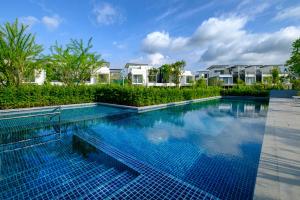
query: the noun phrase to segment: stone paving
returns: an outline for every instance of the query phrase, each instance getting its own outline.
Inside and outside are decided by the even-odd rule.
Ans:
[[[276,199],[289,200],[300,199],[300,101],[296,102],[290,97],[295,95],[295,91],[272,91],[270,97],[269,107],[264,138],[261,155],[257,177],[255,189],[254,199]]]

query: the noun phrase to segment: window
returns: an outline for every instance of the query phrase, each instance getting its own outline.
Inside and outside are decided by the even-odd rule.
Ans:
[[[143,75],[133,75],[133,83],[138,84],[142,84],[143,82]]]
[[[246,84],[254,84],[255,82],[255,77],[246,77],[246,82],[245,80]]]
[[[193,76],[187,76],[186,79],[186,83],[192,83],[193,81]]]
[[[219,79],[223,81],[223,84],[227,85],[232,84],[232,78],[227,77],[223,77]]]
[[[98,83],[108,83],[109,79],[109,75],[107,74],[99,74],[98,77]]]

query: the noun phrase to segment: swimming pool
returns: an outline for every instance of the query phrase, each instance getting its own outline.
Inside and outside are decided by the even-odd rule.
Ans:
[[[5,159],[12,161],[6,163],[0,172],[3,178],[1,185],[8,178],[27,169],[24,163],[30,166],[48,162],[44,157],[50,154],[54,156],[48,159],[52,162],[58,159],[68,160],[68,156],[74,153],[74,144],[79,142],[81,158],[77,158],[80,163],[84,163],[85,167],[90,161],[97,166],[97,162],[106,169],[117,169],[116,177],[125,172],[126,181],[115,189],[116,197],[126,196],[126,187],[133,188],[140,182],[136,181],[144,173],[137,168],[132,168],[132,164],[128,160],[119,158],[101,153],[101,146],[96,144],[90,145],[80,137],[82,132],[88,135],[90,140],[97,139],[100,143],[113,148],[117,151],[164,174],[169,175],[184,184],[195,190],[199,189],[216,198],[225,199],[252,199],[265,125],[268,101],[218,99],[208,101],[141,113],[133,113],[129,110],[102,106],[95,106],[84,108],[65,109],[62,113],[62,121],[66,124],[63,128],[65,136],[60,140],[61,149],[54,148],[52,143],[39,147],[34,150],[30,148],[25,151],[28,153],[19,153],[1,154],[2,164]],[[14,170],[5,170],[10,164]],[[20,158],[17,164],[13,158]],[[91,152],[85,149],[96,148]],[[77,178],[79,171],[73,175]],[[130,197],[138,196],[132,193]],[[31,158],[26,160],[23,156]],[[42,172],[51,177],[47,172]],[[95,170],[92,166],[89,170]],[[71,166],[76,168],[76,164]],[[141,197],[146,198],[146,194]]]

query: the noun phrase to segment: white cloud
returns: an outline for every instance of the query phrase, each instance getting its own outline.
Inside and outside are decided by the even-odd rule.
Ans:
[[[62,22],[63,21],[62,18],[57,15],[53,15],[55,16],[44,16],[41,21],[42,21],[43,24],[50,30],[52,30],[57,29]]]
[[[52,30],[57,29],[63,21],[63,19],[58,15],[55,15],[51,16],[45,16],[40,19],[36,18],[38,17],[30,16],[20,17],[20,22],[25,24],[29,26],[30,28],[35,25],[37,24],[41,24],[45,26],[46,26],[47,29]]]
[[[198,44],[206,43],[210,43],[211,40],[213,40],[221,42],[229,42],[235,39],[240,37],[245,34],[245,32],[242,28],[246,25],[247,19],[245,18],[231,17],[229,18],[224,19],[216,18],[210,18],[202,23],[191,38],[192,43],[196,42]]]
[[[153,32],[149,34],[148,34],[144,40],[143,41],[143,49],[147,52],[148,52],[152,53],[156,51],[165,49],[169,47],[171,40],[168,33],[164,32]]]
[[[101,25],[110,25],[118,22],[122,22],[124,19],[124,18],[119,9],[115,7],[110,4],[106,3],[102,3],[100,4],[94,4],[93,10],[93,14],[94,14],[96,18],[96,22]]]
[[[154,53],[152,54],[148,54],[147,58],[148,58],[149,63],[152,65],[161,65],[165,63],[166,63],[166,61],[168,58],[163,55],[159,53]]]
[[[114,40],[113,45],[119,49],[125,49],[126,47],[126,45],[115,41]]]
[[[277,20],[293,19],[298,20],[300,19],[300,5],[298,6],[292,7],[284,9],[277,13],[277,14],[274,19]]]
[[[157,31],[148,34],[142,42],[142,48],[146,55],[156,55],[156,58],[162,60],[167,56],[170,61],[170,57],[174,60],[185,59],[189,65],[199,66],[201,64],[207,65],[216,64],[268,64],[284,63],[288,57],[290,52],[290,46],[293,41],[300,36],[300,27],[291,26],[283,28],[275,32],[265,33],[254,33],[247,31],[245,27],[248,21],[245,17],[232,16],[225,18],[210,18],[202,23],[195,31],[194,33],[187,37],[173,37],[167,32],[162,31],[162,32]]]
[[[39,23],[39,19],[35,18],[37,17],[31,16],[28,16],[24,17],[20,17],[20,22],[29,26],[30,27],[31,27],[36,24]]]
[[[169,35],[169,33],[163,32],[165,31],[161,32],[156,31],[149,34],[146,37],[143,41],[143,45],[142,47],[144,51],[150,53],[154,53],[158,51],[169,50],[167,49],[177,50],[182,48],[187,44],[188,40],[188,38],[182,37],[171,38]]]

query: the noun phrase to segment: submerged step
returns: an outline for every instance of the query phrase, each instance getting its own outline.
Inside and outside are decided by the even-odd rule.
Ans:
[[[70,164],[75,164],[81,161],[81,157],[77,155],[78,156],[69,156],[69,160],[56,160],[53,162],[46,165],[36,167],[31,170],[27,170],[10,176],[0,181],[0,191],[4,191],[9,189],[15,186],[20,185],[25,183],[29,180],[33,180],[36,178],[41,177],[41,174],[50,174],[54,171],[62,170]]]
[[[102,184],[112,179],[120,173],[119,171],[113,168],[110,168],[110,169],[103,173],[98,175],[79,185],[71,190],[64,193],[58,196],[58,199],[75,199],[81,196],[86,194],[91,190],[92,190]]]
[[[34,147],[18,150],[10,152],[0,153],[0,157],[2,161],[6,163],[6,165],[1,168],[1,174],[6,174],[4,175],[9,176],[9,174],[15,174],[29,169],[31,171],[32,167],[36,167],[53,161],[52,160],[57,157],[62,158],[64,157],[62,156],[67,154],[69,155],[71,150],[69,145],[62,145],[55,143],[57,144],[50,144],[54,146],[47,145],[49,146],[43,145],[45,146]],[[54,152],[54,149],[58,149],[56,150]]]
[[[119,175],[103,184],[93,190],[92,190],[87,194],[81,197],[80,199],[103,199],[124,186],[134,179],[135,177],[133,174],[127,171],[125,171]]]
[[[43,191],[44,192],[31,199],[52,199],[59,195],[63,193],[71,190],[79,185],[100,174],[104,173],[107,169],[104,165],[99,165],[84,173],[80,174],[72,179],[70,179],[62,183],[51,188],[49,188]]]
[[[90,169],[95,168],[93,167],[97,166],[96,162],[92,162],[94,163],[88,163],[88,164],[72,166],[72,165],[69,166],[58,173],[54,172],[47,175],[47,177],[43,177],[33,181],[34,182],[27,182],[21,186],[15,187],[8,191],[3,193],[2,195],[3,199],[12,197],[16,197],[18,199],[26,199],[38,195],[43,191],[48,188],[50,188],[54,186],[54,185],[58,185],[65,181],[67,181],[71,179],[79,174],[83,173]],[[80,161],[83,162],[85,161]]]

